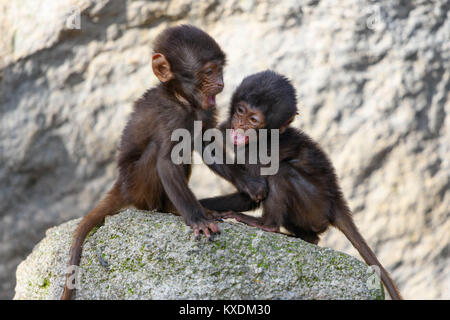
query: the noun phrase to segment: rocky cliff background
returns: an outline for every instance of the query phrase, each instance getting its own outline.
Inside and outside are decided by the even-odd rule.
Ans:
[[[450,26],[450,1],[365,0],[243,1],[206,1],[44,0],[0,1],[0,240],[0,298],[8,299],[13,296],[16,266],[26,257],[48,228],[84,214],[102,197],[116,177],[115,156],[121,132],[134,101],[148,88],[156,83],[150,64],[153,38],[165,27],[182,23],[192,23],[204,29],[214,37],[228,55],[228,65],[225,71],[225,90],[217,99],[223,117],[232,91],[244,76],[268,68],[281,72],[294,81],[300,102],[300,116],[295,123],[321,143],[334,163],[344,191],[354,211],[356,223],[372,248],[397,282],[405,298],[450,298]],[[231,187],[199,164],[194,169],[191,186],[198,197],[210,196],[231,191]],[[358,256],[344,236],[331,230],[320,244]]]

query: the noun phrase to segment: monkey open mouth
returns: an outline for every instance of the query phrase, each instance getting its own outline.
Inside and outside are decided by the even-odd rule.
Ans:
[[[249,140],[249,137],[245,135],[241,132],[236,131],[235,129],[231,129],[230,132],[230,137],[234,144],[235,145],[240,145],[247,144]]]
[[[215,106],[216,104],[216,100],[215,95],[210,96],[208,98],[208,102],[211,106]]]
[[[215,95],[209,95],[211,96],[206,96],[204,99],[204,104],[206,108],[204,109],[208,109],[213,107],[216,106],[216,100]]]

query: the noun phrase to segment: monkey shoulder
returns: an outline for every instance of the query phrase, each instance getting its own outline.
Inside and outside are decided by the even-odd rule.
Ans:
[[[161,87],[156,87],[147,90],[134,104],[134,111],[146,112],[154,114],[167,114],[171,113],[173,117],[175,114],[172,112],[185,113],[186,111],[174,97],[172,96]]]
[[[183,114],[183,110],[178,110],[175,102],[167,98],[166,94],[158,87],[147,90],[134,104],[133,109],[123,130],[119,147],[119,165],[137,161],[146,150],[153,147],[159,148],[163,145],[167,145],[173,130],[183,126],[183,121],[185,118]]]
[[[163,132],[167,134],[178,128],[186,127],[186,122],[193,117],[191,112],[184,106],[183,106],[161,86],[157,86],[146,91],[143,95],[134,105],[132,116],[131,120],[144,123],[150,133]]]

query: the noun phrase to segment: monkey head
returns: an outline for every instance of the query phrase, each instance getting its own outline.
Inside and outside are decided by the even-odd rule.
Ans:
[[[238,129],[245,131],[249,129],[279,129],[281,134],[289,125],[294,119],[297,113],[297,102],[295,89],[287,78],[272,71],[268,70],[248,76],[244,79],[233,94],[230,108],[229,119],[231,126],[230,136],[235,145],[247,144],[249,140],[248,136]]]
[[[203,31],[191,25],[181,25],[164,30],[156,39],[152,59],[152,64],[153,72],[161,82],[165,86],[178,98],[182,100],[186,100],[194,106],[198,106],[204,109],[215,107],[216,103],[215,97],[222,91],[224,86],[223,79],[223,68],[225,64],[225,55],[213,38]]]

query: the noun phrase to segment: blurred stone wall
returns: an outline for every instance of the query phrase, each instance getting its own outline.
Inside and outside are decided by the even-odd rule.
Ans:
[[[288,76],[295,84],[300,102],[300,115],[295,123],[322,144],[334,163],[345,194],[354,210],[356,223],[381,261],[392,274],[406,298],[450,298],[450,146],[450,1],[371,1],[367,0],[241,1],[207,1],[43,0],[0,1],[0,178],[0,298],[7,299],[13,296],[16,266],[44,235],[47,228],[87,213],[110,187],[117,174],[114,160],[121,132],[134,101],[148,88],[156,83],[150,64],[153,39],[165,27],[182,23],[193,23],[214,36],[229,57],[225,73],[225,90],[218,98],[218,104],[223,118],[232,91],[246,75],[270,68]],[[198,197],[229,193],[233,188],[199,165],[194,168],[191,186]],[[326,234],[321,244],[358,256],[344,236],[333,230]]]

